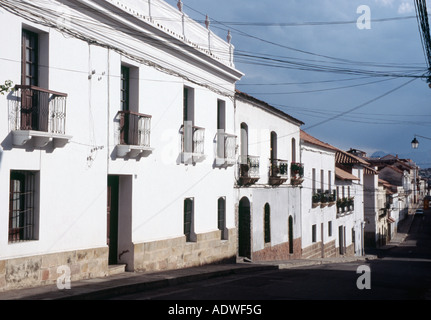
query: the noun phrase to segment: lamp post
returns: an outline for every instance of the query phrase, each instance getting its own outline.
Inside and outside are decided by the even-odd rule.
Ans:
[[[426,137],[415,134],[414,139],[411,141],[411,145],[413,149],[418,149],[419,144],[419,140],[418,142],[417,137],[420,137],[426,139],[431,140],[431,138]],[[415,172],[414,187],[414,200],[416,203],[416,197],[417,181],[416,174],[417,168],[415,168]]]

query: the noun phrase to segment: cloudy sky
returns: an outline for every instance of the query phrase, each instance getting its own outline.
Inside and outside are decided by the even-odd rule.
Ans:
[[[227,29],[231,31],[236,52],[235,62],[237,68],[246,75],[238,84],[238,89],[266,102],[305,122],[303,129],[317,138],[343,149],[354,148],[364,150],[370,154],[380,151],[414,159],[421,167],[431,167],[431,92],[426,81],[418,77],[426,72],[427,66],[415,11],[414,0],[187,0],[183,0],[183,10],[192,18],[203,23],[206,14],[211,19],[211,31],[226,39]],[[416,134],[430,139],[419,138],[420,148],[413,151],[410,143]],[[167,0],[171,5],[176,6],[178,0]],[[431,10],[431,0],[426,5]]]

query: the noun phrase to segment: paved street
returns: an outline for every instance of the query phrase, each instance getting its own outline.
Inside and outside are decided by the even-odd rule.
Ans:
[[[361,262],[329,264],[296,268],[265,271],[256,273],[226,276],[222,278],[211,279],[162,289],[142,292],[136,294],[112,297],[113,300],[170,300],[174,301],[185,300],[217,300],[221,301],[232,300],[316,300],[366,300],[370,299],[385,300],[414,300],[431,299],[431,211],[427,211],[424,216],[414,217],[409,233],[404,242],[389,250],[377,250],[379,259]],[[358,267],[364,265],[369,267],[370,288],[358,289],[357,282],[359,277],[364,276],[363,272],[357,273]]]

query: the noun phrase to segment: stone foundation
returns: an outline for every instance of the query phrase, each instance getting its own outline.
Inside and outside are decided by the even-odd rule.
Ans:
[[[269,246],[263,249],[252,253],[252,261],[276,261],[293,259],[297,259],[301,258],[301,238],[297,238],[299,239],[294,239],[293,244],[293,253],[289,253],[289,244],[288,242],[272,246]]]
[[[221,240],[221,233],[219,230],[212,232],[196,235],[197,239],[193,242],[186,242],[185,236],[171,239],[135,244],[134,249],[134,267],[135,271],[142,271],[146,272],[178,269],[225,262],[235,262],[237,250],[237,234],[236,229],[228,229],[228,240]]]
[[[73,287],[73,281],[98,277],[102,277],[108,275],[108,247],[104,248],[99,248],[58,253],[5,260],[0,260],[0,291],[4,291],[17,289],[56,284],[59,277],[65,275],[64,271],[57,272],[58,267],[65,266],[69,267],[71,284]]]
[[[313,259],[322,258],[322,242],[317,242],[307,247],[302,250],[302,258],[305,259]],[[323,253],[323,257],[325,258],[332,257],[336,257],[337,255],[337,251],[335,245],[335,240],[333,240],[328,243],[324,244]]]

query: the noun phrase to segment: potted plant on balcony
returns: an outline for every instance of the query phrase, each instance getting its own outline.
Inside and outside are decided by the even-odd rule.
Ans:
[[[329,196],[328,198],[329,204],[329,206],[332,206],[336,204],[336,192],[334,189],[332,193],[331,192],[330,194],[328,190]]]
[[[347,206],[349,210],[353,210],[354,208],[354,199],[355,198],[351,197],[347,199]]]
[[[302,177],[303,175],[303,168],[301,164],[294,162],[292,162],[291,166],[291,170],[292,176],[297,176]]]
[[[279,171],[280,175],[287,175],[288,173],[288,164],[285,162],[281,162],[279,166]]]
[[[312,196],[312,207],[314,208],[320,205],[321,198],[319,193],[317,193]]]
[[[321,192],[320,195],[320,200],[321,204],[320,205],[322,208],[327,206],[329,201],[328,197],[328,193],[326,192]]]
[[[292,162],[291,167],[291,184],[295,186],[298,185],[300,185],[303,181],[303,171],[304,171],[303,167],[300,163]]]

